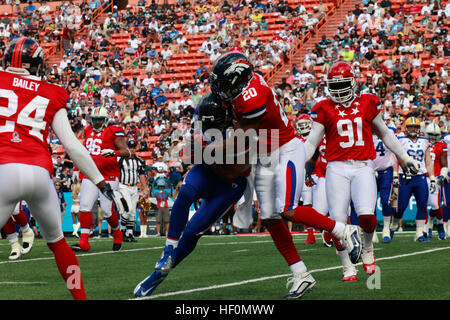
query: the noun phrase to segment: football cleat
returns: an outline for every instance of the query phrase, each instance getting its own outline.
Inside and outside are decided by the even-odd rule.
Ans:
[[[417,242],[427,242],[432,241],[426,237],[422,235],[418,237],[415,237],[414,241]]]
[[[360,235],[358,227],[354,225],[348,225],[348,223],[345,227],[344,232],[343,243],[349,254],[350,259],[353,264],[356,264],[359,260],[361,255],[362,249]]]
[[[130,235],[124,237],[123,241],[128,242],[137,242],[137,241],[133,235],[132,234],[128,234]]]
[[[288,288],[292,284],[291,288],[288,294],[284,295],[286,299],[295,299],[300,298],[314,287],[316,283],[316,281],[309,272],[304,272],[302,273],[294,273],[292,277],[288,278],[286,288]]]
[[[349,265],[351,266],[344,266],[344,269],[342,281],[345,282],[350,282],[357,281],[357,270],[355,266],[353,265]]]
[[[26,254],[30,252],[32,248],[34,242],[35,236],[33,230],[30,228],[28,228],[22,235],[22,248],[21,252],[22,254]]]
[[[329,248],[333,246],[333,241],[332,241],[330,233],[326,231],[322,231],[322,238],[324,245],[324,246],[329,247]]]
[[[122,233],[120,229],[117,229],[113,231],[113,251],[118,251],[121,249],[122,245],[122,241],[123,237]]]
[[[439,223],[437,224],[438,236],[439,240],[445,240],[446,238],[446,233],[444,227],[445,226],[441,223]]]
[[[370,275],[375,273],[376,269],[376,263],[374,255],[374,251],[373,248],[368,250],[363,250],[361,257],[363,266],[365,272]]]
[[[79,238],[78,232],[74,231],[72,234],[74,237]]]
[[[16,260],[20,258],[21,254],[21,247],[19,243],[20,242],[15,242],[11,244],[11,252],[8,258],[10,260]]]
[[[151,275],[138,284],[134,290],[134,295],[137,297],[143,297],[151,295],[153,292],[162,281],[167,277],[168,273],[169,272],[164,272],[156,271],[157,270],[153,271]]]
[[[316,241],[314,234],[308,234],[308,236],[306,240],[305,239],[304,244],[314,244]]]
[[[81,251],[86,252],[90,250],[90,246],[88,242],[87,245],[83,245],[79,243],[75,244],[70,246],[73,251],[75,252],[79,252]]]
[[[172,245],[169,245],[165,246],[162,254],[160,260],[159,259],[155,266],[155,271],[162,272],[169,272],[172,266],[172,264],[175,258],[175,249]]]

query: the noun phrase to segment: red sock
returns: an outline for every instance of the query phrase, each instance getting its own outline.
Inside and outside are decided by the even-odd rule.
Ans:
[[[324,216],[311,207],[305,206],[298,206],[295,210],[295,212],[292,218],[292,222],[307,225],[313,228],[322,229],[320,230],[325,230],[331,233],[334,227],[336,222],[328,217]]]
[[[360,215],[359,217],[360,225],[361,229],[365,232],[367,233],[371,233],[375,231],[377,223],[377,220],[375,215]]]
[[[327,231],[324,231],[323,236],[325,242],[330,242],[332,240],[331,235],[331,233]]]
[[[16,224],[12,217],[9,217],[8,221],[5,224],[3,228],[5,232],[7,235],[12,234],[16,232],[17,232]]]
[[[307,227],[307,230],[308,236],[314,235],[314,228],[310,227]]]
[[[118,216],[117,214],[113,212],[111,216],[108,218],[106,218],[107,221],[110,225],[113,230],[116,230],[119,226],[119,221]]]
[[[439,209],[435,210],[431,210],[430,215],[430,217],[436,217],[438,219],[442,219],[443,217],[443,210],[441,206]]]
[[[54,243],[49,243],[47,244],[51,251],[53,252],[58,269],[74,299],[77,300],[87,300],[84,288],[78,261],[74,253],[67,244],[64,238]]]
[[[16,216],[15,214],[14,217],[15,221],[19,224],[20,227],[22,227],[28,224],[28,217],[25,211],[20,207],[19,212]]]
[[[80,235],[80,245],[87,246],[89,243],[88,238],[89,240],[89,234],[90,228],[93,222],[92,212],[81,212],[81,210],[79,214],[80,230],[81,234]]]
[[[334,244],[335,248],[339,251],[341,251],[345,249],[345,248],[341,243],[339,239],[334,236],[330,233],[329,232],[330,237]]]
[[[278,250],[285,259],[289,266],[295,263],[300,261],[301,259],[293,242],[292,236],[283,220],[280,220],[280,222],[274,225],[267,227],[267,231],[268,230],[272,238],[274,243]]]

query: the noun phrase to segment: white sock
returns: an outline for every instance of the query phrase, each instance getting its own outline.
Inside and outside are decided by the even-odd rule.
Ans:
[[[16,232],[15,232],[11,234],[6,235],[8,240],[11,245],[14,243],[19,241],[18,237],[18,233]]]
[[[390,225],[391,220],[391,216],[383,216],[384,227],[389,227]]]
[[[341,260],[343,267],[347,267],[352,265],[352,263],[349,257],[348,253],[346,249],[343,250],[339,251],[338,250],[338,254]]]
[[[363,243],[362,245],[364,250],[374,249],[373,248],[373,238],[374,232],[368,233],[364,231],[363,232]]]
[[[336,237],[340,239],[344,238],[343,237],[344,230],[345,228],[345,224],[341,222],[336,221],[335,226],[332,231],[331,233]]]
[[[302,260],[300,260],[300,261],[289,266],[293,274],[294,273],[303,273],[307,271],[307,267],[306,266]]]
[[[177,247],[179,240],[175,240],[167,238],[166,239],[166,246],[171,245],[175,248],[177,248]]]
[[[425,220],[416,220],[416,238],[417,238],[423,235],[423,232],[425,224]]]
[[[22,232],[23,233],[27,231],[29,230],[27,229],[30,229],[28,224],[24,225],[26,226],[20,227],[20,228]]]

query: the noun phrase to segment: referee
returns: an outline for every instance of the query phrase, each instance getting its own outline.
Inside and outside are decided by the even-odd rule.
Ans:
[[[137,242],[133,234],[133,230],[135,222],[136,212],[136,208],[139,197],[137,184],[140,183],[141,190],[144,197],[148,197],[149,195],[148,189],[145,176],[145,172],[146,164],[144,160],[135,155],[137,144],[135,140],[128,140],[128,147],[132,157],[123,158],[119,156],[118,161],[121,173],[120,178],[119,192],[121,193],[128,203],[129,211],[122,214],[121,219],[121,227],[125,243],[126,242]]]

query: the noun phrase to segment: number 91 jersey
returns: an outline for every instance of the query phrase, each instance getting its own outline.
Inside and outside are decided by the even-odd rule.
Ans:
[[[59,86],[42,81],[38,78],[33,76],[28,76],[24,77],[8,72],[0,71],[0,164],[15,163],[28,164],[42,167],[48,170],[51,176],[53,173],[53,166],[47,140],[50,125],[53,121],[55,115],[59,110],[67,107],[67,100],[69,96],[66,90]]]
[[[418,136],[415,141],[411,140],[408,136],[403,136],[398,138],[401,145],[408,155],[417,162],[419,166],[419,170],[418,175],[426,174],[427,172],[425,161],[425,154],[426,150],[430,147],[430,143],[428,138]],[[398,172],[403,173],[401,166]]]
[[[264,115],[258,129],[259,140],[260,146],[267,144],[267,153],[281,146],[295,138],[295,131],[284,112],[276,94],[266,83],[262,76],[258,73],[254,73],[253,78],[250,83],[236,99],[232,101],[235,116],[237,120],[247,119],[248,120]]]
[[[377,116],[381,109],[381,104],[379,99],[375,95],[369,94],[363,94],[356,97],[353,101],[350,106],[346,107],[335,102],[331,99],[322,100],[313,107],[311,111],[311,118],[324,126],[327,139],[325,157],[328,162],[335,161],[358,160],[365,161],[363,160],[375,159],[376,155],[372,135],[372,121]]]

